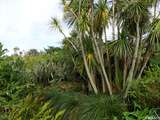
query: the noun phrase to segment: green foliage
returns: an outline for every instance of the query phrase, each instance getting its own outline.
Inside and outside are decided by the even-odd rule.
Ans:
[[[45,48],[45,52],[48,54],[51,54],[55,52],[56,51],[60,51],[62,49],[58,47],[54,47],[50,46],[47,48]]]
[[[36,56],[40,54],[36,49],[29,49],[31,50],[27,51],[26,55],[29,56]]]
[[[132,112],[124,112],[123,115],[123,120],[148,120],[150,116],[151,117],[154,117],[154,111],[152,110],[150,110],[146,108],[144,110],[140,111],[139,110]]]
[[[5,59],[1,61],[0,62],[0,87],[2,90],[5,86],[6,89],[6,85],[11,82],[22,82],[20,83],[24,82],[25,76],[24,62],[22,58],[20,57],[16,57],[16,56],[14,57],[8,57]]]
[[[122,115],[122,113],[125,109],[125,106],[119,97],[115,96],[111,96],[111,97],[105,95],[102,95],[98,96],[90,96],[85,100],[81,102],[83,102],[81,106],[80,105],[80,109],[79,120],[90,120],[92,117],[92,120],[102,120],[104,119],[111,120],[115,118],[121,119]],[[120,109],[117,109],[118,108]]]
[[[159,47],[158,48],[157,52],[154,54],[154,56],[150,59],[150,63],[151,65],[160,65],[160,50]],[[159,46],[159,45],[158,45]]]
[[[46,88],[45,91],[41,92],[39,90],[39,94],[35,96],[36,95],[30,95],[25,98],[24,101],[21,102],[18,107],[17,107],[12,111],[10,115],[10,119],[16,120],[18,119],[29,120],[27,119],[38,120],[36,119],[45,120],[49,119],[52,120],[90,120],[92,117],[92,120],[112,119],[116,117],[120,119],[122,117],[122,113],[125,109],[124,105],[118,97],[110,97],[105,95],[93,96],[86,96],[76,93],[69,93],[65,92],[65,93],[60,92],[50,89]]]
[[[0,41],[0,61],[4,55],[7,51],[7,49],[4,49],[2,43]]]
[[[12,106],[16,105],[19,101],[25,97],[26,97],[27,94],[33,90],[34,86],[31,82],[27,75],[29,75],[25,68],[25,63],[22,57],[16,56],[11,56],[9,57],[5,57],[5,59],[1,60],[0,63],[0,114],[1,114],[0,116],[2,120],[6,120],[7,119],[7,115],[10,111],[12,107]]]
[[[50,62],[44,62],[40,63],[34,67],[33,72],[33,78],[32,78],[34,82],[39,84],[43,86],[45,86],[49,85],[49,84],[52,80],[56,81],[64,79],[63,70],[64,69],[63,65],[52,63],[54,62],[48,61]]]
[[[49,47],[43,52],[39,52],[35,49],[31,49],[23,56],[17,47],[14,48],[14,55],[10,56],[5,55],[6,51],[0,42],[0,120],[73,120],[101,120],[105,119],[110,120],[125,120],[144,119],[153,112],[151,108],[156,107],[160,107],[160,83],[159,79],[160,75],[160,67],[156,66],[152,66],[148,71],[144,72],[145,68],[149,68],[148,63],[150,60],[150,65],[155,64],[159,65],[157,52],[159,49],[160,27],[160,20],[155,14],[153,20],[150,14],[149,7],[154,6],[153,8],[156,14],[157,0],[112,0],[112,5],[106,0],[62,0],[64,7],[64,14],[67,24],[74,29],[73,30],[68,38],[63,31],[61,25],[57,19],[51,17],[51,26],[57,29],[64,37],[62,48]],[[112,36],[114,41],[108,41],[107,38],[110,37],[106,31],[110,21],[112,22],[113,32]],[[91,95],[93,89],[97,95]],[[117,29],[118,36],[116,34],[114,28]],[[129,111],[124,112],[127,106]],[[127,105],[123,103],[128,100]],[[151,61],[150,58],[154,55],[155,55]],[[133,81],[133,85],[129,84]],[[129,97],[128,94],[129,89],[130,90]],[[123,96],[123,99],[118,96]],[[142,75],[143,77],[139,79]]]
[[[158,66],[152,66],[149,70],[145,72],[145,76],[143,76],[143,78],[137,81],[134,81],[132,88],[133,88],[133,92],[132,90],[130,94],[133,98],[131,99],[134,100],[134,98],[136,102],[140,105],[144,107],[148,106],[149,107],[160,107],[160,102],[159,104],[160,98],[160,79],[159,81],[160,75],[160,67]]]

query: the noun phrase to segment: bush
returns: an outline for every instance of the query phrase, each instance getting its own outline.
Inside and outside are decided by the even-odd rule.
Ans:
[[[5,120],[8,113],[15,104],[16,104],[22,99],[30,92],[31,92],[34,87],[31,83],[30,80],[30,78],[26,75],[28,75],[27,70],[26,72],[24,64],[25,65],[24,61],[22,57],[14,56],[9,56],[11,57],[6,57],[6,58],[0,61],[0,119]]]
[[[5,86],[5,89],[7,84],[8,86],[10,82],[22,82],[20,83],[24,82],[25,78],[25,71],[24,62],[22,58],[20,57],[16,57],[16,56],[14,57],[8,57],[0,62],[0,88],[4,88]]]
[[[150,117],[157,117],[155,116],[154,115],[154,111],[151,109],[149,109],[145,108],[145,109],[140,111],[140,110],[135,111],[131,112],[124,112],[123,115],[123,120],[149,120]]]
[[[34,82],[40,85],[44,86],[44,87],[49,85],[51,81],[56,81],[64,79],[63,69],[63,65],[56,64],[51,61],[45,61],[47,62],[42,62],[36,65],[33,70],[32,72],[33,74],[33,82]]]
[[[160,67],[156,66],[152,66],[149,70],[145,72],[145,76],[139,80],[135,81],[134,82],[132,87],[132,91],[130,92],[130,96],[132,100],[133,101],[134,101],[138,104],[142,106],[142,108],[147,107],[155,108],[160,107],[160,79],[159,81],[160,75]]]
[[[49,91],[50,92],[39,91],[40,95],[35,95],[37,96],[31,95],[27,96],[21,104],[13,110],[10,114],[10,119],[14,120],[21,119],[26,120],[30,119],[35,120],[39,119],[42,120],[48,120],[46,119],[53,120],[91,120],[89,119],[96,120],[100,120],[107,119],[111,120],[115,118],[120,119],[122,119],[122,113],[125,109],[125,106],[118,97],[110,97],[105,95],[91,96],[87,96],[76,93],[70,93],[66,92],[64,93],[49,89],[46,88],[45,91]]]

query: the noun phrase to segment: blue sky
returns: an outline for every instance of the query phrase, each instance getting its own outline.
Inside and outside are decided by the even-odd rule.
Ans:
[[[50,18],[52,17],[56,17],[61,20],[63,16],[62,7],[60,4],[60,0],[0,0],[0,40],[4,45],[4,47],[10,50],[10,53],[12,51],[14,47],[18,47],[22,50],[27,50],[33,48],[35,48],[41,50],[46,47],[49,46],[59,46],[61,45],[61,41],[63,37],[59,32],[51,29],[49,24],[50,22]],[[65,32],[67,32],[67,27],[63,27],[65,28]]]

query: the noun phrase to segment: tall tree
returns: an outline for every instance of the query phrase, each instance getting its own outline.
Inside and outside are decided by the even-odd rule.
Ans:
[[[142,34],[139,32],[141,32],[141,28],[140,24],[143,20],[143,17],[148,15],[148,10],[147,6],[144,1],[140,0],[136,0],[136,1],[131,0],[127,7],[125,8],[127,9],[124,9],[127,19],[134,20],[131,22],[135,24],[136,36],[134,37],[133,35],[133,38],[135,46],[134,50],[133,59],[131,65],[131,67],[128,74],[126,88],[125,93],[125,97],[127,97],[128,92],[130,88],[132,80],[133,80],[133,74],[135,69],[136,61],[138,57],[138,55],[141,37]]]

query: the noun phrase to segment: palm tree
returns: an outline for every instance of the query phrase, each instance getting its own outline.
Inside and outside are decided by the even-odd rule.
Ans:
[[[154,9],[153,7],[154,11],[153,18],[156,18],[157,10],[157,8],[158,0],[152,0],[153,2]]]
[[[94,82],[95,81],[93,76],[93,72],[92,74],[89,68],[89,66],[87,62],[86,55],[84,49],[83,41],[82,40],[83,36],[83,32],[86,28],[86,26],[85,19],[83,19],[85,14],[83,12],[82,14],[80,10],[79,9],[79,14],[78,14],[75,16],[73,17],[76,17],[77,21],[76,21],[79,26],[77,27],[79,31],[79,36],[78,34],[79,38],[81,47],[83,60],[84,61],[84,65],[89,79],[91,85],[93,89],[96,94],[98,93],[98,91]],[[58,21],[56,20],[58,19],[52,18],[52,22],[51,23],[52,27],[57,28],[63,35],[68,42],[72,45],[74,49],[78,52],[78,49],[77,49],[75,44],[69,39],[67,38],[60,26]],[[80,5],[77,7],[81,7],[81,0],[79,3]],[[75,14],[73,11],[71,12],[74,14]],[[70,12],[70,8],[68,8],[69,10]]]
[[[100,36],[101,38],[102,36],[103,30],[104,32],[107,26],[108,26],[109,20],[109,9],[107,5],[107,1],[105,0],[99,0],[101,1],[97,1],[99,2],[95,4],[94,11],[94,23],[97,23],[95,24],[94,25],[94,32],[98,33]]]
[[[77,31],[79,37],[76,41],[80,43],[80,48],[71,40],[76,47],[77,47],[78,51],[81,50],[83,60],[87,75],[91,84],[92,88],[94,88],[95,93],[99,92],[98,90],[102,87],[104,92],[106,92],[105,87],[108,87],[108,91],[111,96],[114,88],[114,84],[125,91],[125,97],[126,97],[130,88],[132,80],[137,78],[139,75],[139,73],[143,73],[145,66],[145,62],[144,58],[146,54],[143,52],[148,50],[146,46],[147,42],[143,36],[146,34],[150,34],[150,32],[147,28],[149,24],[149,18],[150,18],[148,9],[151,5],[153,1],[149,0],[112,0],[112,18],[113,22],[112,27],[113,31],[112,36],[114,41],[112,42],[107,41],[106,29],[108,25],[109,17],[109,10],[107,4],[107,0],[100,0],[95,2],[94,0],[80,0],[82,1],[75,0],[67,1],[63,0],[66,20],[69,26],[73,26],[73,30]],[[119,29],[118,30],[118,40],[115,40],[115,28]],[[88,47],[92,47],[92,52],[89,51],[87,44],[87,38],[91,42]],[[91,61],[95,61],[96,65],[92,64],[90,65]],[[105,44],[104,42],[102,33],[104,33],[105,39]],[[98,73],[101,76],[97,79]],[[114,58],[114,63],[112,62],[112,58]],[[100,88],[99,83],[102,83]]]
[[[61,26],[60,25],[59,21],[55,18],[50,18],[52,19],[51,22],[51,27],[59,30],[59,32],[65,37],[63,38],[67,38],[64,32],[63,31]],[[73,42],[68,39],[66,39],[72,46],[77,52],[78,50],[74,44]]]
[[[96,32],[93,26],[94,18],[94,14],[93,7],[94,5],[92,3],[93,1],[82,0],[81,7],[83,9],[79,10],[80,15],[80,17],[78,13],[77,6],[76,8],[78,2],[76,1],[78,0],[75,0],[71,2],[73,3],[69,5],[71,6],[68,6],[66,10],[67,10],[67,14],[65,14],[69,16],[68,19],[68,23],[71,25],[75,25],[76,30],[77,28],[81,30],[82,32],[83,33],[81,38],[84,38],[84,34],[86,34],[86,32],[89,32],[91,36],[90,36],[93,41],[93,45],[95,56],[98,56],[96,57],[97,59],[97,63],[98,61],[102,70],[102,75],[103,75],[105,79],[107,84],[108,84],[109,91],[111,91],[111,86],[108,80],[108,77],[106,73],[103,61],[104,61],[102,55],[102,50],[100,50],[99,43],[99,41],[97,41],[97,37],[96,37],[94,32]],[[98,20],[100,13],[99,11],[95,12],[97,13],[97,17],[96,17]],[[104,16],[106,13],[106,8],[103,13]],[[89,24],[89,20],[91,21]],[[81,44],[82,46],[82,42],[80,42]],[[98,22],[101,24],[103,23]],[[107,16],[103,17],[106,19],[105,17]],[[99,30],[98,33],[100,33]],[[85,5],[84,3],[85,1]],[[102,8],[101,6],[100,8]],[[99,67],[98,65],[97,67]],[[83,48],[84,50],[84,47]],[[84,61],[85,63],[85,60]]]
[[[115,38],[115,0],[112,0],[112,22],[113,20],[112,27],[112,39],[114,42]]]
[[[126,87],[125,86],[127,71],[127,58],[129,58],[132,54],[132,49],[128,40],[124,39],[119,39],[121,40],[118,40],[111,42],[108,44],[109,50],[110,55],[117,58],[117,63],[118,61],[117,66],[118,64],[117,69],[118,70],[114,72],[118,72],[115,74],[119,74],[118,75],[118,79],[116,79],[117,76],[115,76],[114,81],[116,85],[119,89],[122,88]]]
[[[95,45],[96,52],[99,59],[100,65],[102,70],[103,76],[104,74],[105,81],[107,85],[108,89],[110,95],[112,95],[112,90],[111,85],[109,81],[108,76],[105,69],[104,62],[102,61],[104,61],[99,47],[98,44],[98,43],[95,37],[94,30],[94,0],[90,0],[91,13],[90,17],[91,16],[90,20],[91,18],[91,36],[93,41]]]
[[[144,57],[143,63],[139,73],[138,76],[137,80],[138,78],[139,80],[141,76],[151,56],[154,52],[155,51],[158,49],[159,45],[160,31],[159,33],[160,29],[160,19],[158,18],[156,19],[154,19],[151,25],[150,32],[146,41],[147,43],[146,51]]]
[[[96,48],[95,51],[96,56],[98,56],[98,52],[100,51],[101,56],[99,57],[101,58],[97,57],[95,58],[100,58],[98,59],[97,60],[101,66],[100,70],[101,69],[100,73],[102,77],[102,85],[104,89],[105,87],[105,81],[109,83],[109,82],[111,79],[111,69],[110,64],[106,65],[108,66],[108,71],[107,71],[102,67],[102,63],[104,67],[105,66],[104,62],[104,58],[103,57],[105,45],[104,42],[105,41],[106,45],[107,43],[107,39],[106,28],[108,27],[109,21],[109,9],[107,4],[107,0],[101,0],[99,1],[94,5],[93,3],[94,7],[94,18],[93,16],[94,22],[94,28],[93,26],[94,33],[96,37],[97,38],[93,40],[95,41],[93,41],[95,46],[97,46],[97,50]],[[106,51],[107,55],[107,62],[110,63],[108,51],[107,53]],[[105,39],[104,41],[103,38],[102,33],[104,33]],[[109,89],[112,86],[108,84],[110,86]],[[108,72],[108,76],[107,74]]]
[[[134,51],[133,58],[131,65],[131,67],[128,74],[126,88],[125,93],[125,97],[127,97],[128,92],[130,88],[132,80],[133,80],[133,76],[135,68],[137,58],[139,57],[138,55],[139,49],[141,38],[141,29],[142,31],[140,24],[143,20],[144,15],[145,16],[148,16],[148,10],[147,6],[144,1],[140,0],[135,0],[137,1],[130,0],[132,1],[129,1],[128,5],[124,10],[124,15],[127,15],[123,17],[126,17],[128,20],[128,17],[130,21],[135,24],[136,36],[133,36],[133,40],[135,41],[135,47]]]
[[[93,73],[91,72],[90,72],[88,63],[87,62],[86,56],[84,51],[83,40],[82,42],[83,35],[84,29],[85,31],[85,26],[81,26],[81,28],[79,25],[79,38],[81,46],[82,54],[84,62],[84,64],[88,77],[93,88],[95,93],[96,93],[97,95],[98,91],[94,82],[95,81],[93,77]],[[78,15],[79,19],[79,23],[80,25],[85,25],[86,24],[82,22],[82,24],[81,23],[82,20],[83,22],[83,19],[81,15],[81,7],[82,1],[80,0],[79,3],[79,14]]]

